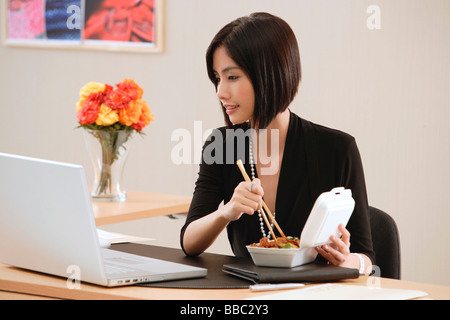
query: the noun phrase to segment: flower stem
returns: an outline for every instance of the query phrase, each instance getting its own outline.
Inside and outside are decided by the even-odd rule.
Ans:
[[[118,184],[117,177],[113,176],[118,174],[113,172],[114,168],[113,167],[115,161],[119,159],[121,155],[126,149],[125,144],[133,132],[132,130],[121,131],[111,130],[93,130],[89,132],[97,139],[100,144],[101,150],[101,162],[99,158],[99,179],[94,191],[94,194],[99,196],[114,197],[116,193],[121,191],[116,189],[114,184]]]

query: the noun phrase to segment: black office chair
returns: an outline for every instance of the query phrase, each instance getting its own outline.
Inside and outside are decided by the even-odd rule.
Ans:
[[[381,210],[373,207],[369,207],[370,221],[373,245],[375,253],[376,264],[379,268],[380,273],[379,276],[389,278],[400,279],[400,268],[401,264],[400,247],[400,240],[397,226],[393,218]]]

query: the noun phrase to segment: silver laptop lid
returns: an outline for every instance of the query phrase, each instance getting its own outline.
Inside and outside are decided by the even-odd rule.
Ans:
[[[83,167],[69,164],[0,153],[0,262],[24,268],[65,277],[70,277],[75,270],[81,270],[81,281],[103,284],[107,283],[104,270],[96,228]]]

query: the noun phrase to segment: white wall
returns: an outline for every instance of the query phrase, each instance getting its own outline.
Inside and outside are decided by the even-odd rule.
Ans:
[[[303,71],[303,80],[299,94],[291,107],[294,112],[312,121],[343,130],[355,136],[359,145],[364,164],[370,203],[390,213],[396,220],[400,229],[402,245],[403,279],[450,285],[450,274],[446,271],[450,256],[449,244],[450,206],[447,183],[450,179],[450,135],[447,123],[450,118],[450,2],[446,0],[333,0],[227,0],[167,0],[165,16],[165,51],[161,54],[142,54],[20,48],[0,46],[0,151],[84,164],[90,181],[92,172],[80,129],[76,129],[75,107],[79,88],[91,80],[114,84],[126,77],[134,78],[145,90],[144,96],[155,115],[155,120],[145,131],[145,138],[136,137],[126,170],[126,187],[133,190],[191,195],[198,165],[174,165],[171,159],[171,151],[176,143],[171,141],[171,133],[178,128],[189,129],[194,136],[194,121],[202,121],[203,130],[222,125],[222,117],[212,86],[206,76],[204,57],[206,48],[216,32],[229,21],[255,11],[267,11],[282,17],[292,26],[300,43]],[[369,30],[366,25],[368,6],[374,4],[381,8],[381,30]],[[167,237],[178,239],[178,226],[167,231]]]

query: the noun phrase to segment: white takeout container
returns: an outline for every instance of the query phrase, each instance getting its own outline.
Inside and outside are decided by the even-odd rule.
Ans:
[[[252,258],[254,263],[258,266],[273,267],[279,267],[290,268],[301,265],[309,263],[315,260],[317,255],[317,251],[313,248],[290,248],[286,249],[278,248],[267,248],[247,246],[247,248]]]
[[[318,197],[314,205],[302,231],[300,238],[300,248],[291,248],[287,249],[277,248],[266,248],[246,246],[256,266],[291,268],[313,262],[318,254],[314,248],[331,242],[330,237],[332,234],[338,237],[342,236],[337,227],[341,224],[346,226],[354,209],[355,203],[351,195],[351,190],[340,187],[323,193]]]

